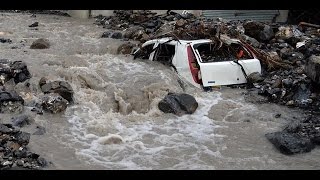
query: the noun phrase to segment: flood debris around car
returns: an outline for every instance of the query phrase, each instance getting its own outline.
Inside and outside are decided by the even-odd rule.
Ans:
[[[304,123],[305,119],[299,120],[301,127],[289,132],[270,133],[266,135],[267,139],[284,154],[292,154],[311,151],[317,144],[317,138],[311,138],[310,132],[318,132],[318,122],[320,110],[320,64],[320,25],[307,22],[301,22],[297,24],[286,24],[259,22],[250,20],[227,21],[221,18],[210,20],[195,16],[188,12],[180,14],[169,10],[164,14],[158,14],[145,10],[115,10],[113,16],[96,16],[96,24],[103,26],[109,34],[117,33],[117,38],[121,32],[123,40],[134,40],[140,42],[138,50],[125,52],[133,52],[134,58],[158,61],[169,66],[193,85],[207,90],[216,85],[231,85],[231,87],[242,87],[247,89],[245,96],[246,102],[265,103],[271,102],[294,108],[300,108],[305,112],[307,120],[311,115],[314,119],[309,122],[310,125]]]

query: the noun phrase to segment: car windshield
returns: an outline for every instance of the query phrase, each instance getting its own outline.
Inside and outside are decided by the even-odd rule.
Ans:
[[[229,61],[240,60],[249,59],[253,59],[253,57],[249,51],[244,47],[241,44],[235,43],[228,44],[224,43],[220,44],[212,43],[209,42],[207,43],[196,44],[193,46],[200,56],[200,62],[205,63],[216,62]]]

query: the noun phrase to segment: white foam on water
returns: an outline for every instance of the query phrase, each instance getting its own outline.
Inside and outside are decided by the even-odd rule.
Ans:
[[[80,146],[76,148],[76,155],[90,163],[96,163],[104,166],[108,169],[206,169],[214,169],[213,165],[207,165],[203,162],[198,160],[198,155],[204,152],[217,153],[211,151],[206,145],[207,143],[214,142],[214,130],[216,126],[207,116],[209,109],[220,100],[220,93],[207,93],[197,97],[196,96],[199,106],[195,113],[190,115],[184,115],[180,117],[173,115],[169,119],[153,117],[146,114],[133,113],[126,116],[116,113],[111,112],[105,113],[100,110],[98,106],[90,102],[81,102],[81,104],[70,107],[65,114],[69,117],[69,123],[72,124],[71,132],[72,138],[71,142]],[[108,143],[111,134],[121,141],[121,143]],[[96,128],[93,135],[89,129],[93,126]],[[100,133],[96,133],[98,129],[102,129]],[[130,122],[129,119],[134,119],[134,122]]]

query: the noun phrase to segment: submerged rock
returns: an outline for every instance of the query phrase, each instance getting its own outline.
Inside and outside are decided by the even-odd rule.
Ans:
[[[36,131],[32,134],[35,135],[42,135],[46,133],[46,129],[45,128],[41,126],[37,126],[36,129]]]
[[[34,120],[30,117],[26,115],[21,115],[19,116],[13,117],[12,119],[12,123],[14,126],[23,127],[26,125],[30,125]]]
[[[180,115],[187,114],[191,114],[195,112],[198,106],[198,104],[194,97],[188,94],[182,94],[172,93],[167,94],[164,99],[159,102],[158,107],[160,110],[166,113],[173,113],[180,116]]]
[[[30,49],[46,49],[50,47],[49,40],[47,39],[42,38],[38,39],[31,44]]]
[[[29,27],[36,27],[40,24],[37,22],[32,23],[34,24],[29,25]]]

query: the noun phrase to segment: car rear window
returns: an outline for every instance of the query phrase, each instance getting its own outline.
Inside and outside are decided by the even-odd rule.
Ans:
[[[231,43],[230,45],[226,44],[204,43],[200,44],[197,44],[193,46],[194,48],[199,54],[201,58],[200,61],[203,63],[218,62],[239,60],[249,59],[253,59],[254,58],[250,52],[244,47],[240,44],[235,43]]]

